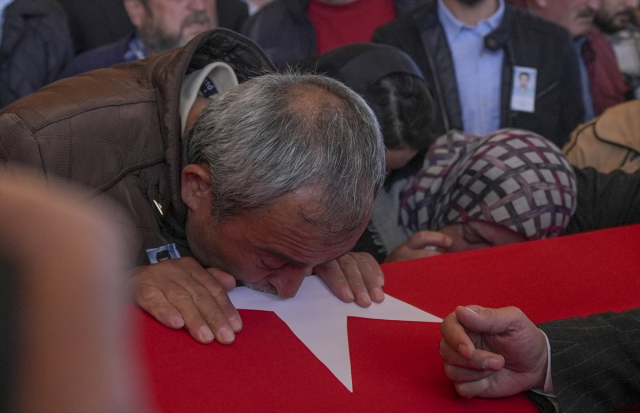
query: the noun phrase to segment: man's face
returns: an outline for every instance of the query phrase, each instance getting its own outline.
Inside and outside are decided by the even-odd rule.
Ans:
[[[526,91],[528,89],[529,77],[526,73],[522,73],[519,77],[519,86],[522,90]]]
[[[635,10],[640,3],[640,0],[601,0],[602,4],[600,9],[597,13],[594,20],[597,26],[605,33],[614,33],[624,28],[628,23],[632,17]]]
[[[546,6],[539,9],[540,16],[544,18],[552,21],[568,29],[571,34],[574,38],[584,35],[590,30],[595,14],[600,8],[600,4],[601,0],[546,0]]]
[[[472,250],[505,245],[526,241],[528,240],[518,233],[506,227],[485,221],[477,220],[471,220],[463,223],[451,224],[439,229],[438,231],[450,237],[453,241],[451,246],[445,252],[453,252],[468,251]]]
[[[250,288],[278,295],[283,298],[293,297],[297,292],[304,278],[312,272],[313,267],[333,260],[350,251],[366,226],[366,221],[357,231],[336,236],[328,236],[326,232],[309,222],[302,216],[301,211],[313,206],[313,193],[309,191],[300,191],[283,196],[266,209],[246,211],[217,223],[210,215],[210,209],[196,211],[191,209],[187,225],[187,238],[195,257],[206,267],[218,268],[232,275]]]
[[[144,17],[138,29],[145,45],[152,53],[159,53],[185,44],[201,32],[215,28],[217,24],[216,0],[148,0],[148,11]]]

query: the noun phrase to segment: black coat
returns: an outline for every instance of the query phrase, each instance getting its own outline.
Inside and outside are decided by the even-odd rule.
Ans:
[[[484,38],[485,48],[492,50],[504,49],[504,61],[501,75],[502,83],[500,110],[500,128],[518,128],[533,131],[553,141],[560,147],[568,140],[571,131],[584,120],[584,113],[578,61],[569,33],[562,27],[534,16],[525,11],[506,5],[503,20],[497,29]],[[452,56],[444,30],[438,19],[437,1],[429,0],[427,4],[396,20],[376,30],[372,41],[398,47],[412,57],[421,69],[439,104],[441,115],[441,132],[451,129],[463,130],[462,111]],[[537,69],[535,112],[531,113],[510,110],[514,66],[532,67]]]
[[[30,93],[55,80],[59,73],[73,56],[73,48],[65,14],[61,7],[55,2],[51,0],[16,0],[5,9],[0,48],[0,108]]]

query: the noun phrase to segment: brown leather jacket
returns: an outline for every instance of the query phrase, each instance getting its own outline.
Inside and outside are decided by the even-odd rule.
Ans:
[[[138,263],[147,263],[146,249],[175,242],[182,254],[190,254],[184,231],[186,210],[180,195],[182,145],[179,109],[182,81],[185,74],[218,60],[226,62],[235,70],[240,82],[274,69],[266,55],[249,39],[228,30],[218,29],[197,36],[185,46],[141,60],[91,72],[56,82],[0,110],[0,163],[10,168],[12,162],[30,165],[48,176],[52,175],[64,178],[89,188],[93,197],[106,195],[112,197],[130,212],[142,241]]]

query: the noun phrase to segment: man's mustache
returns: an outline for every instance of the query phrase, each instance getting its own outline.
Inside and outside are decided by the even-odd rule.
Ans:
[[[182,26],[183,28],[189,25],[194,24],[203,24],[211,27],[211,20],[208,15],[204,12],[200,11],[195,11],[188,16],[183,22]]]

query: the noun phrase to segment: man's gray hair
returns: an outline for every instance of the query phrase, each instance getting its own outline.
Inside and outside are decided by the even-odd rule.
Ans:
[[[291,73],[281,74],[274,73],[256,77],[234,88],[207,106],[185,138],[185,164],[207,164],[211,172],[213,201],[212,214],[218,221],[246,210],[265,208],[284,195],[303,188],[311,188],[315,191],[317,206],[313,211],[302,211],[306,219],[332,233],[356,230],[364,222],[381,187],[385,176],[384,147],[378,123],[373,113],[361,97],[339,82],[323,76]]]

